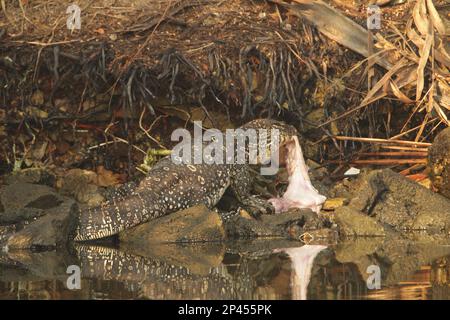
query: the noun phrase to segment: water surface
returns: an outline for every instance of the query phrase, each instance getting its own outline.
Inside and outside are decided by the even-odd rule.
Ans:
[[[418,239],[412,238],[406,239],[365,238],[331,244],[323,241],[306,245],[299,242],[272,239],[251,241],[242,241],[224,244],[150,245],[145,248],[86,246],[78,246],[71,252],[39,252],[19,251],[0,254],[0,299],[300,299],[450,299],[450,241],[446,239]],[[81,273],[81,289],[71,291],[66,287],[68,276],[66,268],[71,265],[79,265]],[[380,267],[381,289],[367,289],[367,268],[372,265]]]

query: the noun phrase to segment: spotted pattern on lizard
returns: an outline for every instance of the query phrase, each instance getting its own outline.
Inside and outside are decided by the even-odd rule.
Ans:
[[[253,183],[253,177],[248,164],[175,164],[170,156],[160,160],[139,184],[131,183],[121,188],[115,196],[96,207],[80,212],[79,217],[79,223],[75,240],[80,241],[98,239],[113,235],[137,225],[168,214],[200,204],[204,204],[210,208],[214,207],[222,197],[226,189],[230,188],[240,202],[252,206],[260,206],[274,209],[270,203],[253,198],[250,194]],[[278,121],[266,119],[258,119],[243,125],[241,129],[268,129],[270,138],[270,130],[278,128],[280,135],[280,145],[289,138],[298,134],[295,128]]]

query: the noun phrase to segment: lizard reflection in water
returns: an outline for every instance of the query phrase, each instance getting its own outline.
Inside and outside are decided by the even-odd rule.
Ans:
[[[77,254],[81,263],[82,278],[124,282],[130,286],[131,291],[139,291],[144,298],[159,299],[195,299],[234,299],[239,297],[248,298],[251,290],[255,284],[250,284],[250,277],[239,277],[239,284],[236,284],[234,279],[222,264],[212,265],[205,271],[197,272],[185,266],[172,264],[152,257],[137,255],[130,252],[107,247],[76,245]]]
[[[124,251],[118,249],[96,246],[76,245],[77,254],[81,263],[82,279],[95,279],[103,281],[118,281],[126,284],[130,291],[138,292],[142,298],[159,299],[254,299],[295,298],[300,296],[306,298],[307,289],[313,267],[314,258],[326,247],[318,245],[308,245],[283,249],[269,250],[240,255],[238,260],[229,265],[223,261],[223,250],[217,250],[216,263],[197,262],[196,257],[188,254],[196,251],[183,252],[183,248],[178,248],[180,254],[185,254],[190,257],[181,264],[165,261],[165,256],[157,258],[153,257],[146,252],[135,253],[131,247]],[[282,256],[287,254],[292,261],[293,267],[290,272],[292,279],[302,277],[300,286],[298,281],[282,285],[271,283],[279,276],[284,279],[283,273],[287,271],[280,265],[288,261]],[[303,270],[299,275],[298,270]]]

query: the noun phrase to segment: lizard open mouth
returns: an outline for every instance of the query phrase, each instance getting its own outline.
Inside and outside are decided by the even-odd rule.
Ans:
[[[288,211],[291,208],[309,208],[318,213],[326,198],[317,191],[312,184],[308,172],[308,168],[304,160],[303,154],[297,136],[294,136],[285,142],[281,147],[285,149],[285,157],[286,167],[289,177],[289,183],[286,191],[282,197],[272,198],[268,200],[274,207],[276,213]],[[280,150],[280,154],[283,156],[283,150]]]

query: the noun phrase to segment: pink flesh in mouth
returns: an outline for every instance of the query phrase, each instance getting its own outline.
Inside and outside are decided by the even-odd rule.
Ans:
[[[289,176],[289,183],[286,191],[282,197],[272,198],[268,200],[274,206],[276,214],[277,213],[288,211],[291,208],[309,208],[318,214],[326,198],[325,196],[319,194],[312,184],[308,174],[308,168],[305,163],[300,145],[297,137],[295,136],[292,141],[286,145],[288,151],[287,153],[286,166]]]

